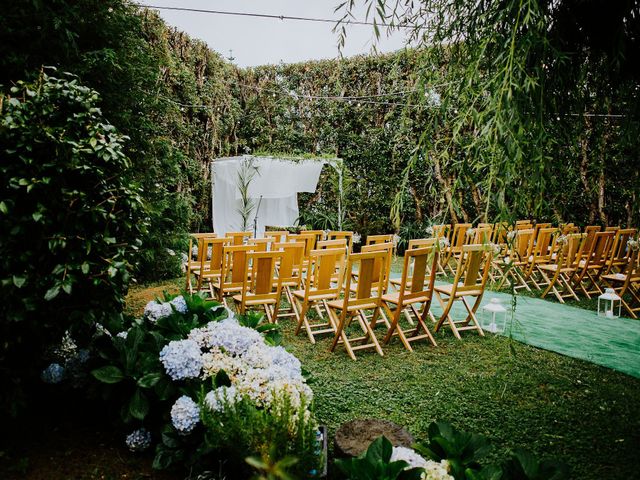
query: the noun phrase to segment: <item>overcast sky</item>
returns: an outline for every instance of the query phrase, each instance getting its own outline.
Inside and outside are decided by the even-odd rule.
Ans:
[[[242,67],[277,63],[281,62],[290,63],[316,59],[336,58],[339,54],[337,46],[338,34],[332,32],[333,24],[222,15],[179,11],[159,10],[160,14],[165,21],[194,37],[205,41],[211,48],[226,57],[233,56],[236,64]],[[138,0],[139,3],[151,6],[169,6],[212,10],[333,19],[339,19],[334,10],[341,0]],[[372,26],[362,26],[350,25],[343,55],[348,56],[370,53],[374,39]],[[396,32],[390,37],[383,35],[378,44],[378,51],[389,52],[404,48],[404,34]],[[360,6],[354,12],[357,20],[365,20],[365,9]]]

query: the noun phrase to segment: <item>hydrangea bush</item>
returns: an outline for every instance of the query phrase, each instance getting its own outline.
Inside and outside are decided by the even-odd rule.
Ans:
[[[248,454],[263,455],[272,451],[282,457],[292,455],[298,458],[297,473],[306,476],[317,467],[319,459],[315,447],[317,425],[311,410],[312,392],[306,383],[299,360],[277,344],[280,336],[277,326],[262,323],[262,317],[252,314],[237,317],[229,310],[215,302],[206,301],[202,295],[166,296],[148,303],[141,318],[129,320],[110,329],[103,329],[95,342],[96,354],[90,363],[92,377],[99,381],[101,395],[118,404],[122,422],[138,428],[125,437],[126,446],[133,452],[145,451],[155,442],[155,468],[165,468],[175,463],[218,469],[216,461],[224,461],[225,469],[249,469],[244,460]],[[63,365],[52,365],[42,373],[42,379],[52,383],[63,380],[66,374]]]

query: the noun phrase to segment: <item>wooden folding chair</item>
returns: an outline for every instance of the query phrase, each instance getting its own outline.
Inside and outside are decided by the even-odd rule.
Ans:
[[[573,298],[579,301],[579,298],[572,287],[572,278],[579,267],[586,234],[571,234],[566,236],[567,240],[565,244],[560,244],[557,239],[556,244],[558,250],[556,254],[556,263],[551,263],[544,265],[540,265],[538,269],[547,284],[547,287],[542,294],[540,298],[545,298],[549,293],[553,293],[560,303],[565,303],[564,298]]]
[[[626,311],[633,319],[638,319],[640,315],[640,256],[638,250],[632,250],[626,266],[623,273],[616,273],[601,275],[603,281],[608,287],[613,288],[617,295],[621,298],[621,302]],[[625,297],[629,297],[628,301]]]
[[[327,233],[326,240],[347,239],[347,249],[350,254],[353,250],[353,231],[330,231]]]
[[[335,332],[335,326],[322,312],[322,308],[327,311],[327,302],[339,298],[344,278],[346,251],[342,248],[334,249],[312,250],[305,282],[304,290],[293,290],[293,299],[295,303],[295,309],[297,324],[295,334],[298,335],[304,326],[311,343],[316,343],[315,336]],[[308,313],[313,308],[319,317],[314,321],[308,317]]]
[[[384,339],[385,345],[391,340],[392,336],[397,335],[407,350],[412,351],[411,342],[426,339],[434,346],[438,346],[425,321],[428,316],[432,322],[436,322],[430,309],[437,270],[438,254],[437,250],[432,245],[424,248],[409,249],[405,253],[402,277],[397,293],[389,293],[382,296],[383,306],[391,319],[391,324]],[[403,329],[399,322],[402,315],[406,317],[412,327]],[[417,306],[422,305],[419,312]],[[390,306],[394,306],[394,310],[392,312]]]
[[[244,231],[242,232],[227,232],[225,236],[227,238],[232,238],[232,245],[239,246],[237,245],[242,245],[246,244],[249,239],[253,238],[253,231]]]
[[[481,224],[474,230],[474,234],[471,238],[468,234],[467,237],[467,244],[487,244],[491,243],[493,236],[493,226],[490,224]],[[468,229],[467,233],[470,231]]]
[[[293,298],[293,291],[301,289],[303,277],[304,250],[305,246],[305,242],[282,242],[272,244],[272,251],[283,251],[283,257],[278,266],[278,280],[281,286],[281,293],[283,293],[289,304],[289,309],[279,312],[280,317],[296,316],[296,305]]]
[[[185,266],[186,270],[186,290],[193,294],[193,289],[191,281],[192,275],[196,273],[201,266],[203,254],[206,260],[207,257],[207,252],[202,245],[205,238],[217,238],[216,233],[193,233],[189,235],[189,247],[187,257],[187,261]],[[193,250],[195,246],[196,250],[196,254],[194,259]]]
[[[450,244],[445,251],[446,255],[443,262],[443,268],[448,269],[451,274],[455,274],[454,268],[450,264],[451,260],[457,261],[462,254],[463,247],[466,243],[466,231],[473,226],[469,223],[460,223],[454,225],[450,241]]]
[[[433,237],[437,239],[442,238],[449,238],[449,236],[451,229],[451,225],[449,224],[440,224],[436,225],[432,225],[431,227],[433,232]]]
[[[434,287],[435,295],[444,311],[436,324],[435,331],[438,332],[445,324],[449,326],[457,339],[461,339],[460,331],[475,330],[479,335],[485,336],[475,314],[482,300],[490,268],[492,256],[491,249],[483,245],[464,245],[458,261],[453,284]],[[465,319],[456,321],[451,318],[451,309],[456,301],[461,301],[468,313]],[[467,302],[467,297],[474,297],[475,301],[472,306]]]
[[[316,239],[314,245],[314,249],[317,242],[325,239],[325,231],[323,230],[303,230],[299,233],[309,235],[315,235]]]
[[[205,283],[206,283],[211,298],[215,298],[214,289],[214,284],[218,282],[222,273],[223,265],[223,250],[224,246],[229,245],[232,240],[227,238],[205,238],[201,245],[205,252],[212,252],[201,256],[201,262],[199,268],[193,272],[196,279],[196,291],[202,291]],[[193,289],[189,289],[189,293],[193,294]]]
[[[604,273],[607,274],[616,273],[626,269],[630,253],[629,249],[627,247],[627,241],[636,234],[636,228],[628,228],[626,229],[620,229],[615,233],[613,245],[610,251],[609,258],[607,259]]]
[[[601,227],[598,225],[590,225],[585,227],[584,231],[585,237],[583,249],[581,255],[584,259],[592,250],[592,246],[596,233],[601,231]]]
[[[381,243],[393,243],[393,234],[383,234],[379,235],[368,235],[366,239],[366,245],[369,245]]]
[[[532,220],[528,219],[523,219],[521,220],[517,220],[515,223],[515,227],[521,227],[515,229],[525,229],[532,228],[533,223]]]
[[[529,264],[529,259],[533,246],[533,235],[534,231],[531,227],[530,229],[515,230],[515,236],[512,241],[508,246],[508,252],[503,258],[492,263],[497,270],[500,278],[498,282],[498,289],[500,289],[508,279],[512,279],[513,289],[516,291],[523,288],[529,291],[532,291],[525,279],[524,273]]]
[[[281,284],[276,273],[276,264],[281,263],[284,255],[283,251],[255,252],[247,253],[244,271],[242,289],[241,293],[233,296],[234,303],[241,314],[245,314],[248,308],[262,307],[269,323],[277,323],[281,291]]]
[[[351,358],[356,360],[355,351],[372,348],[376,350],[379,355],[384,356],[383,352],[374,332],[378,317],[382,308],[382,295],[384,288],[384,274],[382,270],[385,264],[387,252],[383,251],[374,251],[350,255],[347,262],[347,271],[352,271],[356,266],[359,273],[357,292],[351,293],[351,278],[348,274],[346,278],[344,299],[327,302],[327,310],[331,321],[335,328],[334,338],[329,351],[335,351],[338,344],[342,344]],[[363,335],[352,339],[347,330],[355,317]],[[367,309],[373,311],[368,322],[366,313]],[[358,345],[351,344],[358,341]]]
[[[426,248],[434,248],[436,243],[436,238],[430,238],[426,239],[413,239],[408,242],[407,250],[421,249]],[[402,278],[390,278],[390,284],[397,290],[400,286],[402,282]],[[436,275],[440,273],[440,269],[438,264],[436,264],[437,272],[436,270]],[[428,270],[428,274],[430,275],[432,271]],[[411,277],[411,274],[408,275]]]
[[[605,231],[596,233],[591,244],[591,251],[584,255],[574,278],[574,288],[580,290],[589,300],[593,294],[603,294],[602,290],[598,284],[602,273],[606,265],[615,235],[615,231]]]
[[[253,247],[248,245],[230,245],[223,247],[223,268],[218,282],[213,284],[214,291],[218,300],[228,307],[227,301],[227,297],[241,293],[244,285],[244,277],[247,258],[248,253],[252,251]]]
[[[547,229],[552,227],[552,223],[536,223],[534,229],[534,237],[537,243],[537,240],[538,236],[541,229]]]
[[[557,231],[555,227],[544,227],[537,230],[537,235],[535,228],[533,237],[535,240],[531,248],[531,253],[528,258],[528,263],[523,272],[522,276],[527,285],[541,291],[543,286],[546,286],[545,280],[540,273],[538,267],[552,262],[553,249],[552,242]]]

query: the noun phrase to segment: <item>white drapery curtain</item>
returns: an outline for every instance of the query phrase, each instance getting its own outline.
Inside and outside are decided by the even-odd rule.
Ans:
[[[323,166],[328,161],[322,160],[305,160],[295,161],[271,157],[246,156],[220,158],[213,161],[211,165],[213,226],[214,232],[221,236],[230,231],[239,231],[243,225],[240,211],[242,207],[242,197],[239,186],[238,177],[245,162],[249,162],[258,170],[248,185],[248,195],[256,205],[247,219],[248,229],[253,230],[254,218],[257,212],[257,236],[262,236],[266,225],[291,226],[298,217],[297,192],[314,192]],[[260,209],[256,212],[259,203]]]

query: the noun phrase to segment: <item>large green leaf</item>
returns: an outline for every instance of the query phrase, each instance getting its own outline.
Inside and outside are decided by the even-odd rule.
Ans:
[[[117,367],[112,365],[108,365],[91,371],[91,373],[95,378],[104,383],[110,384],[114,384],[119,382],[123,380],[124,376],[123,372]]]
[[[149,404],[148,400],[146,396],[140,388],[137,388],[134,393],[130,400],[129,405],[129,411],[131,416],[139,420],[143,420],[149,412]]]

